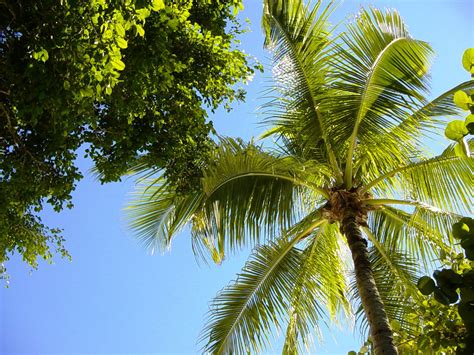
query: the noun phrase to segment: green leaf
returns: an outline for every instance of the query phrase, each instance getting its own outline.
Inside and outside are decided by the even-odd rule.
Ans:
[[[465,302],[458,304],[458,310],[459,314],[465,323],[473,323],[474,321],[474,304],[468,303],[463,303]]]
[[[468,225],[460,221],[461,222],[454,223],[452,227],[453,232],[453,237],[457,239],[462,239],[468,237],[470,229]]]
[[[49,54],[47,50],[43,48],[41,50],[37,52],[33,52],[33,54],[32,54],[34,59],[45,62],[49,59]]]
[[[459,298],[459,294],[456,291],[456,290],[447,286],[443,286],[442,288],[441,286],[441,291],[447,298],[450,304],[457,302]]]
[[[125,64],[121,60],[117,58],[113,58],[111,61],[112,66],[116,69],[120,71],[124,70],[125,68]]]
[[[165,6],[164,1],[162,0],[152,0],[152,7],[153,11],[158,11],[164,8]]]
[[[470,134],[474,134],[474,114],[471,114],[467,116],[464,122],[465,122],[465,126],[469,133]]]
[[[435,291],[436,287],[434,280],[431,277],[427,276],[422,276],[418,281],[417,286],[420,291],[423,295],[429,295]]]
[[[444,305],[449,305],[450,303],[450,301],[448,297],[440,288],[436,288],[434,291],[434,296],[435,300]]]
[[[473,238],[468,235],[469,236],[465,237],[462,239],[460,244],[463,249],[470,249],[474,248],[474,238]]]
[[[138,24],[136,24],[135,27],[136,30],[138,35],[142,37],[145,35],[145,32],[142,26]]]
[[[94,91],[91,87],[87,87],[85,88],[80,90],[80,93],[81,97],[92,97],[94,95]]]
[[[150,11],[148,8],[141,8],[137,10],[136,9],[137,18],[142,21],[146,20],[150,15],[151,12]]]
[[[121,23],[116,23],[115,25],[115,29],[117,33],[120,37],[124,37],[125,35],[125,30]]]
[[[474,233],[474,219],[469,217],[464,217],[460,219],[459,222],[461,222],[467,225],[468,226],[471,233]]]
[[[462,64],[465,70],[469,71],[472,74],[474,74],[474,48],[468,48],[464,53],[462,59]]]
[[[467,94],[467,93],[461,90],[458,90],[454,95],[453,102],[459,107],[464,110],[468,110],[469,108],[469,104],[472,104],[472,100],[470,98]]]
[[[465,254],[466,258],[470,260],[470,261],[474,261],[474,248],[466,248],[465,250]]]
[[[120,48],[124,49],[128,47],[128,44],[126,40],[120,37],[117,37],[116,40],[117,44]]]
[[[468,134],[468,130],[466,129],[464,121],[459,120],[455,120],[447,124],[445,131],[445,136],[449,139],[456,141],[460,140],[461,139],[466,135]]]

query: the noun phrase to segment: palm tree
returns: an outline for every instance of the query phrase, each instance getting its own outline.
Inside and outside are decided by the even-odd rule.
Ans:
[[[350,311],[348,280],[354,276],[357,290],[377,354],[396,354],[389,319],[404,327],[412,326],[403,316],[402,298],[418,297],[413,285],[420,268],[429,266],[439,253],[450,248],[449,226],[462,215],[472,211],[472,201],[462,193],[472,185],[473,159],[455,155],[452,145],[438,156],[426,157],[426,139],[435,130],[443,127],[445,117],[458,114],[451,98],[456,90],[474,88],[472,80],[462,84],[430,102],[426,100],[429,62],[432,52],[429,44],[411,38],[400,16],[395,11],[363,10],[341,35],[333,36],[327,20],[334,6],[305,5],[302,0],[265,0],[263,22],[267,47],[272,51],[274,83],[265,107],[271,127],[264,136],[276,139],[271,149],[229,138],[221,138],[212,163],[203,169],[202,184],[192,191],[179,192],[162,177],[145,177],[129,209],[132,227],[150,248],[167,249],[178,231],[190,223],[193,249],[198,256],[210,253],[215,262],[220,263],[227,254],[249,245],[257,247],[235,282],[221,291],[213,302],[202,338],[205,342],[205,351],[218,354],[258,352],[268,346],[272,332],[286,326],[284,353],[293,354],[310,344],[313,331],[321,321]],[[353,259],[354,275],[349,275],[348,254]]]

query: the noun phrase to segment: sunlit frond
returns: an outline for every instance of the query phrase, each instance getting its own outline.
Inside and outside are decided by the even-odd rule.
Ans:
[[[130,228],[135,234],[152,253],[156,251],[163,251],[170,247],[172,237],[184,227],[191,219],[195,211],[201,203],[203,196],[199,191],[190,193],[184,196],[177,194],[174,188],[168,184],[162,176],[157,178],[152,178],[142,179],[138,185],[126,210]]]
[[[450,226],[454,223],[458,221],[461,216],[440,211],[433,210],[427,207],[419,206],[408,212],[393,207],[385,206],[382,209],[373,211],[369,215],[368,225],[370,229],[380,243],[389,251],[398,251],[403,250],[414,258],[427,269],[434,266],[440,252],[449,250],[452,246],[453,241],[450,232]]]
[[[209,315],[209,322],[202,336],[202,340],[207,342],[204,350],[214,354],[234,353],[261,352],[268,344],[269,339],[275,327],[279,327],[282,319],[288,308],[294,286],[297,279],[303,253],[296,246],[298,242],[312,234],[323,221],[319,220],[316,214],[311,218],[306,218],[292,228],[286,236],[257,248],[234,283],[223,289],[213,301]]]
[[[472,213],[473,208],[472,189],[473,183],[474,161],[474,157],[460,157],[455,154],[453,144],[440,155],[429,159],[425,158],[391,170],[385,174],[381,175],[365,187],[366,190],[372,188],[377,196],[387,196],[387,190],[398,191],[403,193],[409,198],[432,205],[439,209],[445,210],[462,214],[467,214]]]
[[[404,120],[413,107],[422,107],[427,88],[426,80],[431,50],[428,44],[411,38],[399,14],[394,11],[383,12],[377,9],[361,10],[354,22],[348,26],[347,30],[342,36],[343,43],[334,62],[334,75],[337,79],[333,83],[334,92],[332,97],[328,97],[323,106],[324,110],[330,112],[334,139],[337,145],[347,145],[345,179],[346,185],[351,184],[350,179],[352,175],[352,162],[356,145],[363,145],[371,141],[375,135],[382,134]]]
[[[325,118],[320,115],[319,106],[321,100],[320,96],[327,92],[329,63],[332,56],[332,46],[327,18],[334,8],[332,4],[323,9],[320,0],[312,8],[310,4],[304,5],[302,0],[283,1],[279,0],[265,0],[264,7],[263,26],[266,33],[266,46],[272,49],[274,60],[273,73],[274,85],[269,95],[271,99],[262,107],[268,117],[267,122],[275,126],[268,132],[285,138],[287,144],[299,146],[305,157],[312,158],[316,156],[324,155],[336,174],[340,173]]]
[[[286,333],[283,353],[290,354],[309,352],[313,341],[313,333],[319,333],[319,323],[325,320],[328,314],[333,319],[341,309],[347,312],[349,306],[346,296],[346,286],[343,263],[340,252],[340,241],[343,240],[339,233],[336,224],[324,224],[319,230],[309,241],[303,252],[297,280],[291,294],[291,301],[289,307],[289,322]]]
[[[325,190],[319,186],[328,185],[329,173],[326,165],[311,161],[304,164],[289,157],[281,157],[263,152],[261,148],[252,143],[246,144],[229,138],[221,140],[213,164],[204,170],[201,186],[185,194],[179,194],[167,183],[163,177],[142,179],[127,209],[131,228],[150,250],[158,249],[162,250],[169,246],[173,235],[187,223],[192,222],[193,246],[197,254],[204,254],[210,251],[215,262],[221,262],[226,250],[233,250],[243,245],[255,245],[262,234],[268,236],[277,235],[289,227],[320,203]],[[303,178],[309,172],[313,178]]]
[[[244,144],[230,139],[221,142],[213,167],[205,172],[202,181],[204,196],[200,210],[193,217],[193,240],[203,240],[214,243],[222,257],[225,250],[234,250],[245,244],[255,245],[262,235],[269,237],[280,234],[322,202],[322,197],[326,192],[320,186],[326,185],[325,165],[311,164],[304,165],[288,157],[281,158],[264,152],[258,147],[252,144]],[[306,169],[312,172],[312,178],[302,179],[307,173]]]

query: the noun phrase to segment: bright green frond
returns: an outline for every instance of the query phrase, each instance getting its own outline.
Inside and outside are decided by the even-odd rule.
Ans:
[[[215,299],[211,307],[208,324],[202,336],[202,340],[207,342],[204,350],[214,354],[260,352],[268,345],[268,341],[274,327],[278,328],[281,320],[289,306],[289,302],[297,277],[302,256],[302,251],[295,246],[301,239],[310,236],[323,221],[318,220],[319,213],[314,213],[311,218],[306,218],[295,226],[288,232],[287,236],[269,244],[258,247],[239,275],[235,283],[223,289]]]
[[[291,294],[291,300],[289,310],[289,323],[287,329],[283,353],[290,354],[309,352],[312,342],[312,334],[319,329],[319,322],[325,319],[328,313],[333,319],[341,309],[348,311],[349,305],[345,294],[346,286],[344,271],[341,258],[339,241],[342,240],[336,224],[324,224],[319,230],[309,241],[303,252],[297,280]]]
[[[423,162],[414,163],[399,174],[403,183],[409,190],[414,199],[433,205],[441,209],[456,212],[462,214],[470,214],[473,210],[473,187],[474,157],[468,158],[460,157],[456,156],[451,146],[441,156],[429,159]]]
[[[421,155],[420,151],[425,149],[428,139],[433,139],[435,135],[439,137],[445,128],[450,116],[458,115],[462,112],[453,102],[454,93],[459,90],[470,90],[474,89],[474,80],[470,80],[459,85],[441,95],[429,103],[420,108],[418,105],[413,105],[412,113],[398,125],[379,136],[373,136],[372,140],[359,148],[356,161],[354,167],[357,170],[356,179],[366,183],[380,176],[380,172],[387,172],[393,169],[394,166],[401,166],[409,164],[413,157]]]
[[[233,250],[243,245],[256,244],[262,234],[267,236],[278,235],[322,202],[322,198],[327,192],[320,187],[328,184],[330,175],[326,166],[309,160],[304,164],[290,157],[281,157],[264,152],[257,146],[252,143],[246,144],[229,138],[222,139],[214,158],[214,164],[206,167],[200,186],[186,194],[178,194],[166,181],[163,177],[142,179],[127,210],[130,227],[146,246],[153,250],[157,249],[163,250],[169,247],[173,235],[189,222],[192,222],[192,234],[193,248],[196,254],[204,256],[210,252],[214,262],[220,262],[224,258],[226,250]]]
[[[405,119],[408,113],[413,111],[413,106],[421,107],[427,90],[426,80],[431,50],[427,43],[415,40],[410,37],[401,18],[397,12],[393,11],[384,12],[374,9],[368,11],[363,9],[354,23],[350,25],[342,38],[344,42],[334,63],[334,75],[336,79],[333,85],[334,91],[333,97],[329,98],[323,106],[324,110],[331,112],[331,122],[334,128],[334,138],[337,145],[348,143],[345,176],[346,185],[350,187],[352,183],[352,164],[356,143],[362,145],[370,142],[376,136],[382,134]]]
[[[268,116],[267,122],[276,126],[270,133],[286,138],[286,143],[300,147],[305,154],[303,157],[313,158],[317,155],[322,154],[326,157],[326,161],[331,165],[334,174],[341,174],[337,163],[327,125],[319,110],[320,96],[327,92],[329,62],[332,55],[332,43],[330,39],[330,32],[327,27],[329,15],[335,7],[331,4],[323,10],[319,0],[312,9],[310,4],[304,5],[302,0],[265,0],[264,5],[263,27],[266,33],[266,46],[271,49],[274,57],[274,67],[273,71],[274,85],[270,94],[271,98],[263,108]]]
[[[174,189],[166,181],[162,176],[157,178],[152,178],[142,179],[138,185],[126,210],[128,222],[131,229],[135,234],[152,253],[156,250],[163,251],[169,248],[172,237],[183,227],[190,221],[195,211],[199,206],[203,197],[202,193],[198,192],[194,192],[184,196],[178,195]]]
[[[372,188],[377,196],[386,196],[387,190],[395,190],[415,200],[434,206],[439,209],[454,212],[461,214],[472,214],[473,206],[472,194],[474,163],[474,158],[460,157],[455,154],[453,144],[440,155],[430,159],[426,159],[418,161],[414,161],[409,164],[393,169],[374,180],[366,186],[366,190]]]
[[[325,176],[316,164],[305,166],[290,157],[281,158],[264,152],[258,147],[252,144],[244,144],[227,138],[221,142],[213,167],[205,171],[202,181],[204,193],[203,204],[193,220],[193,240],[214,244],[222,258],[225,254],[224,250],[234,250],[245,244],[255,245],[263,234],[268,237],[280,234],[322,202],[322,194],[327,193],[318,186],[325,185]],[[312,177],[303,179],[309,171]]]
[[[445,117],[457,115],[464,112],[454,103],[453,98],[455,93],[460,90],[469,91],[474,89],[474,80],[469,80],[458,85],[442,94],[430,102],[424,105],[423,107],[412,114],[405,124],[409,124],[405,127],[400,127],[400,130],[405,129],[413,125],[430,124],[429,119],[436,117]],[[426,128],[427,130],[433,127],[428,125]]]
[[[452,246],[452,240],[449,229],[453,223],[459,220],[460,216],[433,210],[429,208],[420,206],[416,207],[412,212],[408,212],[392,207],[386,206],[379,210],[376,210],[370,213],[368,222],[369,228],[376,237],[379,242],[389,251],[396,251],[403,250],[408,254],[414,257],[426,268],[433,266],[441,250],[448,251]]]

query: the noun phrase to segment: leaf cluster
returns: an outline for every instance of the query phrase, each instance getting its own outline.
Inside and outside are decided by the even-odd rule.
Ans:
[[[458,353],[463,354],[470,354],[474,349],[474,273],[473,264],[474,256],[472,252],[474,244],[474,219],[470,218],[464,218],[453,225],[453,234],[455,238],[461,240],[461,245],[465,250],[466,259],[460,254],[451,256],[450,264],[451,268],[444,268],[433,273],[434,280],[427,276],[423,276],[418,280],[417,287],[423,295],[429,295],[433,293],[433,299],[442,305],[447,306],[452,304],[456,304],[453,308],[457,310],[458,316],[462,321],[457,337],[458,342],[453,344],[449,343],[450,346],[458,349]],[[442,316],[445,321],[450,321],[444,314]],[[442,347],[448,344],[441,343]]]
[[[124,1],[101,0],[83,1],[70,0],[0,1],[0,122],[0,238],[11,241],[0,250],[0,261],[6,260],[8,253],[16,251],[23,253],[20,236],[13,226],[28,225],[31,218],[38,220],[36,215],[46,201],[59,211],[65,206],[71,207],[71,193],[82,176],[75,163],[78,149],[84,147],[86,157],[92,158],[103,182],[118,180],[136,161],[145,161],[153,169],[165,169],[168,180],[180,189],[190,188],[200,176],[200,168],[208,159],[214,148],[212,122],[208,121],[206,108],[212,111],[235,100],[244,99],[244,92],[234,85],[248,79],[259,66],[237,48],[236,36],[241,30],[235,16],[242,7],[240,0],[203,2],[199,1],[130,0]],[[49,238],[43,233],[36,234],[39,243],[45,243]],[[46,256],[38,247],[36,254]]]
[[[457,146],[458,148],[459,154],[463,154],[469,156],[470,152],[469,148],[465,143],[464,137],[470,134],[474,134],[474,90],[469,91],[467,92],[463,90],[459,90],[454,93],[453,101],[460,109],[470,111],[470,114],[466,117],[464,121],[460,120],[455,120],[448,123],[445,130],[445,135],[448,139],[453,140],[458,142]],[[463,55],[462,62],[464,69],[471,73],[471,77],[474,77],[474,48],[468,48]]]

